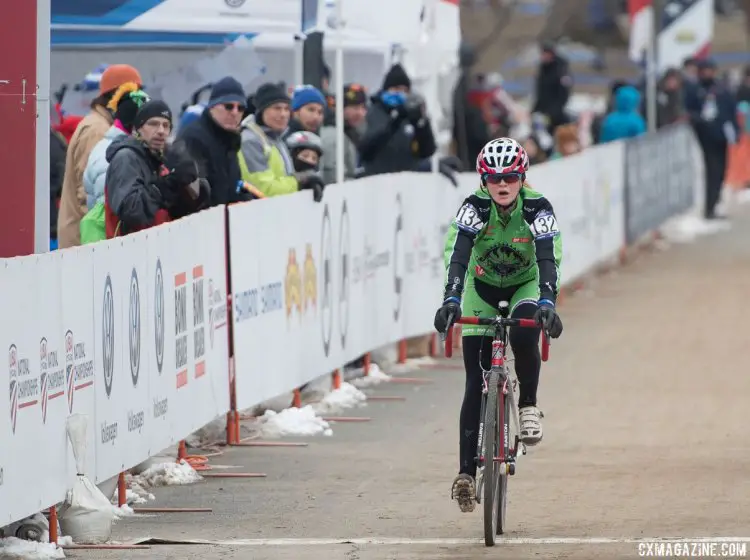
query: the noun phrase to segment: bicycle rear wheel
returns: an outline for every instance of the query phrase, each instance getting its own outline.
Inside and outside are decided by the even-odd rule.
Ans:
[[[498,400],[498,387],[499,375],[498,371],[492,371],[489,376],[487,397],[485,409],[483,444],[484,470],[483,483],[484,525],[485,543],[487,547],[495,546],[495,538],[498,533],[498,514],[501,510],[500,505],[500,465],[493,460],[499,454],[498,419],[499,415]]]

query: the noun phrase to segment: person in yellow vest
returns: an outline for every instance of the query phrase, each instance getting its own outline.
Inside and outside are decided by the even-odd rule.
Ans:
[[[290,117],[290,98],[277,84],[267,83],[260,86],[254,97],[255,112],[241,122],[241,148],[238,156],[242,180],[251,185],[266,197],[293,193],[303,189],[322,189],[323,183],[319,175],[315,174],[296,173],[289,151],[282,138],[288,128]]]

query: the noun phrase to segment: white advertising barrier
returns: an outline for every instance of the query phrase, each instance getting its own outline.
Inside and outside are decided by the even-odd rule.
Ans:
[[[562,233],[563,253],[561,276],[563,283],[571,282],[596,266],[615,256],[624,245],[624,144],[620,141],[587,149],[579,154],[532,166],[526,179],[533,189],[543,194],[552,204]],[[462,190],[466,196],[478,188],[477,174],[465,172],[462,176]]]
[[[326,188],[323,201],[315,204],[309,192],[229,207],[230,254],[232,281],[237,408],[246,408],[298,387],[382,345],[430,331],[443,286],[443,243],[446,226],[461,195],[445,178],[424,173],[403,173],[366,178]]]
[[[77,472],[66,433],[66,418],[74,412],[88,418],[86,474],[98,483],[132,467],[192,433],[229,409],[226,304],[225,208],[221,207],[154,229],[94,245],[35,256],[3,260],[0,264],[4,290],[0,294],[4,320],[0,324],[0,348],[8,354],[3,377],[9,385],[9,397],[0,401],[0,527],[62,501]]]

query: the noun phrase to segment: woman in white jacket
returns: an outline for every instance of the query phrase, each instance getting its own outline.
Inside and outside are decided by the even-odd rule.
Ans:
[[[134,120],[138,109],[149,100],[148,96],[134,81],[121,85],[113,96],[107,106],[114,116],[114,122],[103,138],[97,143],[90,154],[83,176],[83,180],[87,198],[87,206],[90,211],[99,202],[104,203],[105,180],[108,164],[106,157],[107,148],[117,138],[124,135],[131,134]]]

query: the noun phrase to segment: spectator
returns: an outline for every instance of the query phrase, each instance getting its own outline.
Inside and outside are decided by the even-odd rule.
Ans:
[[[113,121],[113,116],[107,108],[108,103],[118,88],[124,83],[133,82],[141,86],[142,82],[140,75],[136,69],[128,65],[111,65],[102,73],[99,89],[99,96],[92,101],[90,112],[79,124],[68,146],[58,222],[58,238],[60,248],[68,248],[80,245],[80,222],[88,210],[83,180],[83,175],[91,152],[96,144],[103,138]]]
[[[295,171],[298,177],[310,175],[315,175],[319,173],[321,159],[323,155],[321,139],[315,134],[311,132],[300,131],[292,133],[285,138],[285,141],[293,161]],[[314,188],[313,196],[316,201],[320,201],[322,197],[322,185]]]
[[[372,104],[367,115],[367,128],[360,142],[360,155],[364,168],[364,174],[369,175],[414,170],[422,160],[429,158],[436,152],[436,146],[431,124],[427,116],[423,98],[411,94],[411,81],[401,65],[395,64],[385,76],[381,91],[372,98]]]
[[[242,178],[238,155],[241,145],[240,125],[246,106],[246,95],[240,83],[232,77],[225,77],[214,84],[206,108],[195,121],[180,129],[177,139],[185,145],[198,167],[200,176],[209,182],[211,194],[211,206],[251,200],[255,197],[245,190],[237,190]]]
[[[615,79],[610,84],[610,94],[607,100],[607,104],[604,113],[598,113],[592,122],[591,127],[592,141],[596,144],[601,143],[601,130],[603,122],[607,115],[615,110],[615,94],[619,88],[628,84],[624,80]]]
[[[683,65],[682,72],[683,78],[685,85],[694,84],[698,83],[698,59],[691,57],[684,60]]]
[[[322,92],[311,86],[296,87],[291,103],[293,114],[287,134],[302,131],[312,132],[320,137],[325,155],[321,163],[322,177],[326,185],[336,182],[336,153],[336,131],[335,126],[324,125],[326,99]],[[357,153],[354,145],[345,135],[344,140],[344,179],[351,179],[355,177],[357,161]]]
[[[137,110],[150,99],[135,82],[127,82],[119,87],[106,107],[113,112],[114,120],[112,125],[107,131],[104,136],[94,147],[90,155],[84,172],[83,179],[87,200],[87,207],[90,211],[96,203],[104,203],[104,193],[106,173],[108,165],[106,154],[108,148],[114,140],[122,136],[131,134]]]
[[[683,95],[683,86],[680,72],[676,69],[669,69],[665,73],[659,85],[657,96],[657,127],[660,128],[678,122],[683,119],[684,112]]]
[[[453,129],[452,134],[457,154],[464,168],[469,169],[474,165],[476,156],[490,139],[488,127],[481,108],[471,101],[469,87],[471,70],[476,61],[476,50],[467,43],[463,43],[459,50],[459,58],[461,73],[453,93]]]
[[[750,65],[745,67],[743,75],[742,80],[737,90],[736,95],[736,100],[738,103],[743,102],[750,103]]]
[[[617,89],[614,96],[614,111],[609,113],[605,118],[602,124],[600,138],[602,143],[623,139],[636,137],[645,133],[647,129],[646,122],[638,111],[640,106],[641,95],[635,87],[625,84]]]
[[[58,132],[51,128],[50,133],[50,242],[50,249],[55,250],[58,246],[58,235],[57,231],[58,211],[64,177],[67,147],[67,143],[64,137]]]
[[[540,144],[536,136],[532,134],[525,139],[522,144],[529,158],[530,164],[536,164],[545,162],[547,159],[546,153],[541,149]]]
[[[259,87],[254,97],[255,113],[242,121],[241,130],[242,144],[239,158],[242,180],[252,185],[263,195],[267,197],[293,193],[301,189],[321,187],[321,179],[316,175],[295,175],[293,162],[283,138],[289,126],[290,114],[290,99],[277,84],[267,83]]]
[[[578,129],[575,123],[559,126],[555,131],[555,151],[550,159],[553,160],[558,159],[579,153],[581,149],[578,133]]]
[[[556,52],[554,45],[550,43],[546,43],[542,46],[541,59],[536,81],[536,87],[535,104],[532,111],[546,115],[549,121],[548,126],[550,133],[557,127],[568,122],[565,110],[573,83],[570,75],[568,62]]]
[[[727,149],[729,144],[735,144],[738,134],[734,100],[730,92],[723,87],[716,79],[716,65],[711,61],[701,61],[699,71],[699,80],[697,85],[686,90],[685,95],[685,106],[702,149],[705,163],[706,191],[704,217],[709,220],[724,217],[716,215],[715,208],[719,200],[727,163]]]
[[[180,131],[188,125],[198,120],[206,108],[205,104],[195,104],[186,106],[181,115],[179,120],[178,129]]]
[[[107,150],[108,167],[106,177],[105,201],[106,211],[106,229],[108,238],[124,235],[161,224],[196,210],[208,203],[209,195],[206,181],[200,182],[197,165],[190,159],[186,149],[175,148],[174,152],[165,154],[167,147],[167,139],[172,129],[172,116],[169,107],[162,100],[153,100],[146,103],[138,110],[133,123],[133,134],[122,136],[114,140]],[[193,207],[186,211],[188,205]]]
[[[345,134],[354,146],[355,150],[359,150],[359,144],[366,127],[367,107],[367,96],[365,88],[361,85],[352,83],[344,86],[344,104]]]

